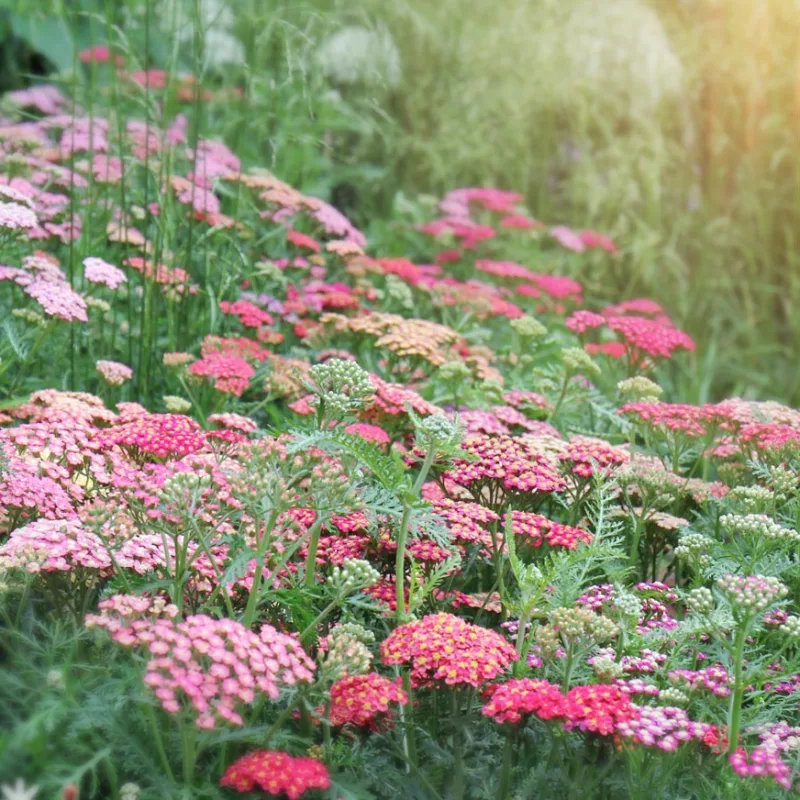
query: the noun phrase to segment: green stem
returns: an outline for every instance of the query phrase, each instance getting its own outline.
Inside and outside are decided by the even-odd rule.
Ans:
[[[329,603],[323,610],[307,627],[301,634],[300,637],[301,642],[305,645],[307,644],[307,637],[314,632],[324,619],[326,619],[333,609],[337,607],[340,601],[338,597]]]
[[[514,727],[507,733],[504,747],[503,760],[500,777],[498,784],[497,800],[508,800],[514,749],[516,742],[518,731],[517,727]]]
[[[252,587],[247,604],[242,622],[244,626],[248,628],[252,627],[258,603],[260,584],[263,571],[267,545],[271,538],[268,534],[272,529],[278,517],[278,510],[274,508],[266,522],[265,528],[262,534],[256,559],[256,565]]]
[[[455,772],[452,787],[452,796],[453,800],[463,800],[465,788],[464,760],[462,734],[461,728],[458,691],[456,690],[451,692],[451,709],[452,723],[454,727],[452,745],[453,743],[454,766]]]
[[[159,758],[161,762],[163,770],[171,782],[175,781],[174,775],[166,753],[158,724],[153,707],[148,704],[143,704],[144,709],[149,721]]]
[[[743,669],[743,658],[746,635],[747,625],[742,623],[737,628],[734,644],[734,690],[731,696],[728,718],[728,734],[729,738],[728,755],[734,753],[738,745],[739,732],[741,724],[741,710],[744,692]]]
[[[431,800],[442,800],[441,796],[433,787],[427,778],[419,769],[415,763],[409,760],[406,754],[397,745],[392,739],[387,737],[386,742],[387,740],[394,752],[400,756],[405,762],[408,768],[424,785]]]
[[[192,724],[188,723],[181,726],[181,730],[183,749],[183,771],[184,793],[186,800],[191,800],[193,795],[192,786],[195,769],[196,753],[195,730]]]
[[[566,694],[569,690],[574,658],[574,647],[572,643],[570,643],[567,649],[567,656],[563,681],[562,682],[562,692]]]
[[[308,590],[314,585],[316,572],[316,558],[319,542],[322,524],[322,515],[317,511],[317,517],[314,522],[311,529],[309,547],[305,565],[305,586]]]
[[[406,502],[401,520],[400,530],[398,535],[395,568],[396,588],[396,600],[397,604],[396,615],[397,624],[400,624],[405,616],[404,575],[405,577],[405,556],[408,531],[408,526],[410,507]]]

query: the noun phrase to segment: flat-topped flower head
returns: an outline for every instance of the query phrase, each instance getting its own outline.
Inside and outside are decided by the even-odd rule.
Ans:
[[[282,752],[259,750],[250,753],[237,760],[226,771],[220,781],[220,786],[229,787],[241,793],[260,790],[276,797],[285,796],[292,800],[297,800],[307,791],[316,789],[325,790],[330,787],[330,780],[327,768],[321,762],[309,757],[294,757]]]
[[[121,421],[116,425],[100,433],[98,440],[105,446],[117,445],[135,457],[147,460],[158,459],[177,459],[203,449],[206,445],[206,437],[200,425],[193,419],[177,414],[159,414],[143,413]]]
[[[84,275],[88,282],[103,285],[113,290],[127,281],[127,278],[121,270],[98,257],[88,257],[83,260],[84,270]]]
[[[426,616],[420,620],[401,625],[381,644],[380,651],[384,664],[405,664],[411,666],[412,685],[421,686],[441,681],[448,685],[470,685],[477,688],[504,672],[517,657],[515,650],[505,639],[495,632],[469,623],[450,614],[441,613]]]
[[[583,529],[553,521],[541,515],[530,512],[512,511],[510,521],[512,533],[529,546],[536,548],[546,545],[550,547],[558,547],[570,550],[576,550],[580,543],[590,544],[593,538],[591,533]]]
[[[680,744],[695,740],[702,740],[714,726],[691,720],[685,710],[675,707],[652,707],[647,706],[637,708],[634,715],[629,719],[618,722],[616,731],[623,737],[631,738],[635,743],[648,747],[656,747],[667,752],[674,751]]]
[[[391,680],[374,672],[361,675],[346,676],[333,684],[330,691],[331,701],[329,719],[331,725],[338,726],[350,724],[360,727],[376,728],[378,723],[391,715],[390,704],[403,705],[408,704],[408,695],[402,688],[400,679]]]
[[[512,679],[504,684],[489,686],[489,699],[482,709],[482,714],[493,719],[498,723],[508,722],[514,724],[534,714],[541,719],[546,720],[564,717],[566,710],[566,698],[558,687],[545,680],[523,678],[521,679]]]
[[[113,386],[120,386],[133,377],[133,371],[129,366],[114,361],[100,360],[95,363],[96,369],[100,374],[108,385]]]
[[[190,375],[207,378],[217,391],[239,397],[248,389],[251,380],[255,374],[255,369],[246,359],[238,356],[219,353],[210,353],[191,364],[188,371]]]
[[[458,484],[467,487],[476,499],[480,500],[485,490],[500,490],[500,495],[511,492],[526,493],[538,492],[545,493],[563,491],[568,486],[560,474],[555,461],[537,450],[531,441],[506,435],[492,436],[479,434],[466,436],[461,446],[471,460],[455,460],[452,468],[445,476]]]
[[[631,704],[628,693],[616,685],[589,685],[575,686],[566,695],[565,728],[571,729],[577,728],[585,732],[591,732],[603,735],[611,735],[617,732],[620,726],[635,716],[636,707]]]
[[[198,613],[178,623],[168,616],[142,618],[129,624],[134,634],[115,639],[125,646],[146,646],[150,655],[144,680],[167,713],[179,713],[182,709],[192,712],[197,727],[210,729],[221,723],[243,726],[242,706],[252,704],[261,692],[273,700],[279,698],[281,685],[289,686],[313,680],[314,665],[297,640],[265,624],[257,634],[233,619],[217,619]],[[91,622],[116,631],[100,619],[89,618]],[[113,622],[115,608],[110,617]]]
[[[64,519],[58,520],[39,519],[13,531],[5,543],[0,546],[0,570],[14,568],[22,569],[30,573],[68,572],[80,567],[95,570],[108,571],[111,566],[111,560],[101,539],[95,534],[87,530],[77,521]]]

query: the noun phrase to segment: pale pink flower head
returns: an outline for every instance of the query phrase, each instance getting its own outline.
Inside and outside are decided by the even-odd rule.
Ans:
[[[34,203],[31,197],[18,189],[8,185],[0,183],[0,200],[23,205],[32,210],[34,209]]]
[[[132,378],[133,372],[131,368],[118,362],[105,360],[98,360],[96,363],[96,369],[110,386],[120,386]]]
[[[88,257],[83,260],[84,270],[84,275],[89,282],[104,285],[113,290],[117,288],[128,280],[125,275],[120,269],[97,257]]]
[[[83,528],[79,522],[65,519],[53,520],[40,519],[13,531],[6,542],[0,548],[0,569],[21,568],[30,573],[68,571],[78,567],[99,570],[108,570],[111,566],[110,556],[97,535]]]
[[[37,278],[25,287],[24,291],[41,305],[46,315],[59,318],[69,322],[88,322],[86,301],[65,282]]]
[[[28,207],[17,202],[0,202],[0,228],[4,228],[10,230],[31,229],[38,227],[38,221],[35,213]]]

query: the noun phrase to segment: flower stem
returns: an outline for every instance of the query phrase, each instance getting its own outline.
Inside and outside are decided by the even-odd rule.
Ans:
[[[174,775],[166,753],[158,724],[153,707],[146,703],[143,705],[150,724],[158,755],[165,773],[171,782],[175,781]]]
[[[454,727],[453,737],[452,741],[453,745],[454,765],[455,771],[453,782],[452,795],[453,800],[463,800],[465,789],[464,758],[463,753],[463,746],[460,716],[458,691],[451,692],[451,709],[452,723]]]
[[[513,754],[517,737],[518,729],[515,727],[507,733],[504,747],[503,760],[500,777],[498,784],[497,800],[507,800],[509,792],[513,759]]]
[[[741,724],[741,712],[744,690],[744,685],[742,672],[743,664],[743,657],[747,626],[743,622],[737,629],[734,644],[734,690],[731,696],[728,718],[728,735],[729,739],[728,754],[734,753],[738,745],[739,732]]]

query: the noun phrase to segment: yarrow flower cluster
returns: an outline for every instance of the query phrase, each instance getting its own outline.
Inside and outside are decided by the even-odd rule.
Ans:
[[[409,696],[402,688],[400,679],[391,680],[373,672],[362,675],[347,676],[335,682],[330,689],[330,707],[329,720],[332,725],[337,726],[348,724],[374,728],[379,721],[390,716],[390,704],[407,705]]]
[[[226,770],[220,781],[220,786],[229,787],[241,793],[250,792],[257,788],[276,797],[284,794],[291,800],[297,800],[307,791],[316,789],[325,790],[330,787],[330,780],[327,768],[318,760],[308,757],[294,757],[282,752],[261,750],[252,752],[239,759]]]
[[[206,446],[206,438],[199,423],[187,417],[176,414],[154,414],[144,413],[124,420],[99,434],[98,440],[105,446],[117,445],[135,456],[141,456],[147,459],[162,459],[179,458],[201,450]]]
[[[566,484],[553,460],[537,451],[529,441],[504,435],[498,436],[472,435],[465,438],[461,446],[471,458],[464,461],[456,459],[453,468],[445,475],[458,484],[468,487],[477,498],[481,496],[484,487],[496,484],[506,491],[550,493],[565,490]]]
[[[693,740],[702,740],[713,726],[692,721],[683,709],[667,706],[665,707],[639,707],[631,718],[620,721],[617,725],[617,732],[624,737],[631,738],[635,743],[648,747],[655,747],[668,752],[674,751],[680,744]]]
[[[191,708],[198,728],[214,728],[219,721],[242,726],[244,721],[237,708],[241,704],[252,704],[260,691],[273,700],[278,698],[281,686],[310,681],[313,677],[313,663],[296,640],[265,624],[256,634],[232,619],[215,619],[198,613],[178,623],[167,617],[156,618],[136,632],[135,644],[145,644],[151,656],[144,679],[167,713],[179,713],[182,708]]]
[[[94,257],[88,257],[83,260],[84,270],[84,274],[88,282],[103,285],[114,290],[127,281],[127,278],[121,270],[100,258]]]
[[[508,722],[513,724],[518,723],[528,716],[534,714],[541,719],[545,720],[564,717],[567,705],[566,698],[558,687],[545,680],[524,678],[510,680],[503,684],[490,686],[487,692],[489,699],[482,709],[482,713],[500,723]]]
[[[255,373],[253,366],[244,358],[238,356],[219,353],[210,353],[191,364],[188,371],[190,375],[208,378],[216,390],[239,397],[246,391]]]
[[[591,533],[582,529],[553,521],[541,515],[529,512],[511,511],[511,532],[520,538],[524,543],[537,548],[545,544],[550,547],[560,547],[570,550],[576,550],[580,543],[591,544],[593,538]]]
[[[129,367],[116,361],[98,360],[95,365],[97,370],[106,382],[111,386],[120,386],[133,377],[133,370]]]
[[[111,568],[111,560],[101,539],[95,534],[87,530],[78,522],[70,520],[57,520],[39,519],[13,531],[7,541],[0,546],[0,569],[21,568],[30,573],[67,572],[79,567],[95,570],[106,571]]]
[[[719,522],[722,528],[732,536],[737,537],[749,536],[755,539],[761,539],[797,543],[800,539],[800,533],[792,529],[787,528],[777,523],[771,518],[764,514],[727,514],[720,517]]]
[[[515,649],[496,632],[469,623],[450,614],[441,613],[426,616],[420,620],[400,625],[381,643],[380,652],[384,664],[408,664],[411,668],[412,685],[422,686],[441,680],[448,685],[470,685],[478,688],[504,671],[518,658]]]

